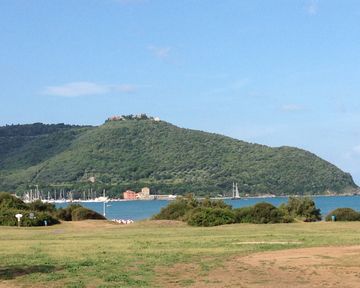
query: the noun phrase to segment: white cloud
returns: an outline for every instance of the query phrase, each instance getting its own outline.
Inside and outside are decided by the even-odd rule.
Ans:
[[[304,109],[303,106],[295,104],[286,104],[282,106],[281,105],[281,110],[286,112],[290,112],[299,111]]]
[[[169,54],[171,50],[171,47],[161,47],[150,45],[149,47],[148,45],[148,50],[156,57],[160,59],[163,59],[168,58]]]
[[[100,84],[92,82],[69,82],[71,83],[66,83],[62,85],[56,86],[48,86],[44,88],[43,94],[56,96],[67,97],[78,97],[83,96],[96,95],[107,94],[112,92],[129,93],[136,91],[136,86],[128,84],[116,85],[110,85]]]
[[[318,12],[318,1],[316,0],[310,0],[307,4],[305,8],[307,13],[307,14],[312,15],[316,15]]]

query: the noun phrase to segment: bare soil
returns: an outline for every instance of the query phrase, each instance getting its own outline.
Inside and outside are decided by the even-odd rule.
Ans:
[[[179,264],[169,268],[165,268],[158,272],[159,277],[157,283],[162,287],[234,287],[352,287],[360,287],[360,246],[348,246],[346,247],[328,247],[306,248],[257,253],[246,256],[241,256],[233,257],[229,259],[219,267],[204,273],[204,269],[195,264]]]

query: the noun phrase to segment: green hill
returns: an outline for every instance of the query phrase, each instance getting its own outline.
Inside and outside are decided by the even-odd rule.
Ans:
[[[330,192],[341,193],[357,188],[350,174],[343,172],[333,165],[306,151],[290,147],[273,148],[262,145],[248,143],[220,135],[187,129],[183,129],[162,121],[144,118],[117,121],[109,121],[98,127],[63,125],[46,125],[38,123],[30,125],[16,125],[0,127],[0,190],[23,192],[36,183],[45,190],[63,188],[81,191],[91,187],[100,191],[105,188],[117,197],[125,188],[137,189],[148,185],[154,193],[162,194],[194,192],[198,195],[216,195],[226,193],[230,194],[233,182],[238,182],[240,193],[252,195],[267,194],[285,195],[292,194],[322,194]],[[96,183],[91,183],[87,180],[94,175]]]

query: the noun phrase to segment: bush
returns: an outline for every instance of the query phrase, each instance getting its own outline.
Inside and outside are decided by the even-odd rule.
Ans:
[[[200,201],[198,201],[198,206],[202,207],[213,208],[230,209],[232,208],[232,206],[227,204],[222,200],[212,200],[209,198],[205,198],[204,200]]]
[[[230,209],[231,211],[231,206],[226,204],[223,200],[212,200],[209,198],[205,198],[204,200],[200,201],[194,198],[192,194],[188,195],[177,199],[171,202],[165,207],[162,208],[160,212],[152,217],[152,219],[157,220],[174,220],[187,221],[194,209],[199,208],[209,208]]]
[[[49,226],[60,223],[59,220],[54,217],[50,214],[46,212],[33,212],[34,216],[34,217],[32,220],[30,217],[30,213],[33,213],[31,212],[25,212],[21,220],[21,226],[29,227],[32,226],[45,226],[45,220]]]
[[[152,219],[157,220],[185,220],[187,214],[188,216],[189,212],[195,208],[199,207],[199,201],[192,197],[193,196],[190,196],[182,198],[177,198],[177,199],[171,202],[165,207],[162,208],[159,213],[153,216]]]
[[[251,206],[247,206],[249,207],[245,207],[234,209],[235,217],[235,222],[238,223],[253,223],[252,220],[252,211],[253,207]]]
[[[51,215],[45,212],[33,212],[24,210],[10,209],[2,209],[0,212],[0,225],[7,226],[17,226],[18,224],[17,218],[14,216],[17,214],[22,214],[23,216],[20,223],[22,227],[39,226],[43,226],[45,225],[44,220],[46,220],[48,225],[58,224],[59,222],[58,220]],[[33,217],[30,218],[30,213],[33,213]]]
[[[15,216],[18,212],[19,213],[23,212],[15,209],[0,209],[0,225],[5,226],[16,226],[17,224],[17,220],[15,217]]]
[[[360,213],[350,208],[337,208],[329,213],[326,217],[325,220],[327,221],[331,221],[333,214],[336,218],[336,221],[360,221]]]
[[[261,224],[270,223],[279,223],[283,222],[283,213],[277,208],[271,204],[269,203],[262,202],[255,205],[253,207],[251,216],[252,216],[254,222],[253,223]]]
[[[84,207],[80,207],[73,210],[72,211],[71,215],[72,221],[78,221],[90,219],[102,220],[106,220],[106,218],[102,215],[92,210],[88,209]]]
[[[72,204],[65,208],[59,208],[57,212],[56,211],[56,216],[60,219],[64,221],[72,221],[72,214],[73,210],[77,209],[78,208],[82,207],[81,205],[77,204]]]
[[[233,211],[227,208],[217,208],[199,207],[201,208],[194,209],[188,219],[187,224],[194,226],[203,226],[207,227],[235,223],[235,215]]]
[[[35,211],[43,212],[54,213],[56,212],[56,208],[54,204],[48,203],[44,203],[40,200],[36,200],[36,201],[29,203],[28,206],[30,210]]]
[[[59,222],[55,217],[51,215],[55,210],[55,206],[50,204],[43,204],[40,200],[29,204],[25,204],[22,200],[8,193],[2,192],[0,194],[0,225],[9,226],[17,226],[18,224],[17,218],[14,216],[17,214],[22,214],[23,216],[20,223],[21,225],[26,227],[35,226],[44,226],[44,220],[47,220],[47,225],[51,225],[59,223]],[[30,219],[30,215],[32,216]]]
[[[39,200],[26,204],[20,199],[8,193],[0,192],[0,225],[11,226],[15,226],[19,224],[15,216],[17,214],[22,214],[21,222],[21,226],[29,227],[30,226],[44,226],[45,219],[48,225],[58,224],[60,219],[66,221],[73,221],[89,219],[107,219],[99,213],[83,207],[77,204],[72,204],[65,208],[56,209],[55,205],[43,202]]]
[[[289,217],[300,219],[306,222],[312,222],[316,221],[321,220],[321,216],[320,209],[317,209],[315,203],[311,198],[307,197],[289,197],[288,202],[287,204],[283,204],[279,207],[283,212],[283,213]]]
[[[169,204],[169,205],[161,209],[160,213],[152,217],[152,219],[178,220],[185,221],[190,225],[197,226],[213,226],[234,223],[255,223],[259,224],[266,223],[286,223],[294,221],[290,216],[286,216],[282,211],[271,204],[267,203],[259,203],[253,206],[234,209],[221,200],[215,201],[207,198],[201,201],[199,201],[192,197],[186,197],[177,199]]]
[[[14,196],[9,193],[5,192],[0,192],[0,208],[1,210],[6,209],[24,209],[24,210],[28,209],[28,206],[20,199]]]
[[[274,223],[278,223],[289,222],[284,220],[284,214],[276,207],[269,203],[262,202],[250,207],[234,209],[235,213],[235,218],[237,223],[252,223],[259,224]]]

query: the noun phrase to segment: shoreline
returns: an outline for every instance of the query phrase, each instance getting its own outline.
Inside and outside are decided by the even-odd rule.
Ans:
[[[230,197],[210,197],[211,200],[238,200],[259,199],[279,198],[300,197],[308,197],[312,198],[327,197],[347,197],[360,196],[360,194],[327,194],[325,195],[282,195],[278,196],[274,195],[249,196],[236,198]],[[109,198],[106,200],[99,200],[93,199],[83,200],[79,199],[71,200],[66,199],[62,200],[41,200],[42,202],[47,203],[59,204],[64,203],[91,203],[124,202],[150,201],[172,201],[177,198],[170,197],[169,198],[155,199],[129,199]],[[201,200],[206,199],[206,197],[196,197],[196,199]]]

